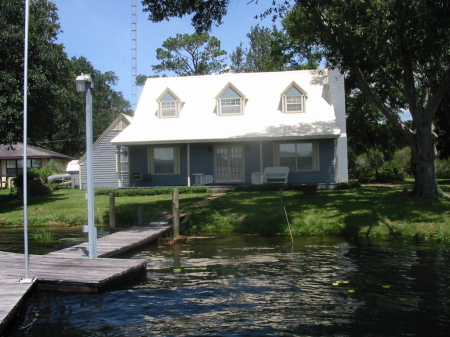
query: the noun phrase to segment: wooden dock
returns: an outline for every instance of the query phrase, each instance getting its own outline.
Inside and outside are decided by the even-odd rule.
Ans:
[[[121,259],[111,258],[134,250],[151,243],[168,234],[172,227],[167,218],[150,225],[138,226],[102,237],[97,242],[98,259],[88,259],[88,242],[44,255],[29,255],[29,276],[36,279],[34,283],[19,283],[20,279],[24,277],[25,271],[24,267],[25,263],[23,254],[0,252],[0,334],[13,318],[34,288],[41,289],[52,289],[64,291],[93,292],[99,292],[131,280],[135,280],[146,275],[146,261],[142,259]]]

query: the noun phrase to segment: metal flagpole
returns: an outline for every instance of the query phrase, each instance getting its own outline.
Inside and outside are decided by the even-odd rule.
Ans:
[[[23,198],[24,242],[25,273],[25,277],[18,282],[22,283],[31,283],[34,281],[29,276],[29,264],[28,241],[28,226],[27,185],[27,108],[28,86],[28,39],[29,17],[29,0],[25,0],[25,26],[24,61],[24,77],[23,110],[23,180]]]

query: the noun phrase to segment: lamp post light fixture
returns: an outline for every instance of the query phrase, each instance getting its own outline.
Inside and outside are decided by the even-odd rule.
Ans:
[[[88,225],[84,227],[84,231],[88,233],[89,258],[97,258],[97,229],[94,225],[94,202],[93,179],[93,135],[92,112],[92,91],[94,84],[90,74],[82,74],[76,77],[76,87],[78,92],[86,92],[86,147],[87,169],[87,193],[86,197],[88,206]]]

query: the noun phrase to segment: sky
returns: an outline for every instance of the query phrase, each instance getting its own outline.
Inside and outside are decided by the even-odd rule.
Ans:
[[[115,90],[123,93],[125,99],[132,101],[132,61],[131,40],[132,0],[52,0],[58,8],[59,21],[63,32],[58,36],[58,42],[63,44],[69,57],[86,57],[96,69],[102,72],[113,71],[119,80]],[[159,63],[156,57],[156,51],[168,37],[174,37],[177,33],[185,34],[195,33],[189,18],[173,19],[159,23],[153,23],[147,20],[148,14],[142,12],[141,0],[137,0],[137,74],[154,75],[151,66]],[[259,1],[259,4],[252,3],[248,4],[249,0],[237,0],[232,2],[227,14],[220,27],[214,27],[210,33],[221,41],[221,47],[230,54],[240,43],[248,41],[246,34],[250,32],[250,28],[259,24],[270,28],[273,24],[269,18],[262,21],[254,16],[261,13],[270,5],[268,1]],[[139,99],[140,87],[136,98]]]

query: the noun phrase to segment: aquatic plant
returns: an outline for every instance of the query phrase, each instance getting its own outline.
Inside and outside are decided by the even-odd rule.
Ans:
[[[53,237],[51,232],[43,230],[44,229],[38,229],[33,233],[33,237],[37,242],[44,243],[52,243],[53,241]]]

